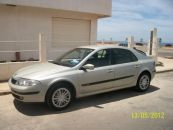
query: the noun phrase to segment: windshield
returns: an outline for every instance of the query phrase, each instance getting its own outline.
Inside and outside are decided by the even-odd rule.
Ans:
[[[83,59],[93,51],[93,49],[85,48],[77,48],[75,49],[74,49],[66,53],[61,57],[54,61],[52,62],[55,64],[56,64],[69,67],[73,67],[80,63]]]

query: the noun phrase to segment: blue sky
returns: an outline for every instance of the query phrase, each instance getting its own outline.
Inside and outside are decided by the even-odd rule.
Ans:
[[[150,30],[154,28],[155,26],[158,30],[158,37],[161,37],[163,42],[169,42],[173,43],[173,0],[112,0],[112,16],[109,18],[103,18],[99,20],[98,25],[98,40],[108,40],[112,39],[118,41],[124,41],[126,37],[131,36],[131,35],[135,37],[135,41],[139,41],[142,37],[144,41],[149,41],[150,34]]]

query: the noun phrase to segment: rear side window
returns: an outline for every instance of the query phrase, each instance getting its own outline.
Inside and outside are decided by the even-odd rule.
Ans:
[[[138,60],[137,58],[131,51],[124,49],[114,48],[116,49],[112,49],[112,64],[120,64],[125,63],[134,62]]]

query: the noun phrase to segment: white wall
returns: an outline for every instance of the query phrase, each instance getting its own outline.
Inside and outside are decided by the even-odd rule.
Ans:
[[[1,63],[0,66],[0,71],[1,69],[0,74],[0,81],[4,81],[9,79],[14,73],[15,72],[19,69],[27,66],[39,63],[41,62],[18,62],[14,63],[10,62],[12,63]]]
[[[15,56],[14,57],[14,52],[24,50],[39,50],[39,33],[43,33],[45,41],[47,45],[48,59],[53,59],[61,54],[66,50],[56,51],[60,48],[53,48],[51,43],[52,41],[52,18],[55,17],[65,18],[80,19],[89,20],[91,21],[90,38],[90,44],[94,44],[97,38],[97,19],[101,17],[110,16],[111,14],[111,0],[51,0],[53,1],[47,0],[0,0],[0,59],[9,61],[14,60]],[[6,80],[17,70],[23,67],[34,64],[39,62],[24,62],[20,63],[0,63],[0,80]],[[21,59],[26,60],[32,57],[32,58],[39,59],[39,51],[34,51],[32,52],[21,52]],[[6,4],[14,4],[18,6],[6,6]],[[14,51],[12,52],[2,53],[2,51]],[[37,7],[45,7],[43,8],[35,8]],[[5,42],[10,41],[12,42]]]
[[[0,0],[0,3],[5,4],[11,4],[25,6],[39,7],[48,8],[57,9],[73,11],[89,13],[98,14],[101,16],[99,17],[109,16],[111,15],[112,1],[113,0]]]
[[[51,44],[52,40],[52,17],[61,17],[78,19],[82,19],[91,20],[91,24],[90,41],[96,41],[97,33],[97,20],[98,16],[93,14],[79,13],[68,11],[64,11],[49,9],[45,9],[29,7],[20,7],[22,6],[11,7],[3,5],[0,5],[0,41],[20,41],[20,44],[19,42],[15,43],[12,43],[0,42],[0,51],[14,51],[26,49],[27,50],[38,50],[38,34],[41,33],[43,34],[46,40],[47,45],[48,49],[48,58],[51,59],[60,53],[56,52],[57,48],[52,48]],[[21,52],[21,57],[23,60],[26,59],[33,57],[37,59],[38,59],[38,52],[32,51],[34,52]],[[14,53],[9,53],[5,55],[8,57],[8,60],[14,59]],[[6,53],[0,53],[1,58],[2,57],[6,57],[2,55]],[[23,41],[28,41],[26,42],[21,42]]]

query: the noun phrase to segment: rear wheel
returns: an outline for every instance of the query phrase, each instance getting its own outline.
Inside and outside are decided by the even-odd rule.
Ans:
[[[51,88],[48,92],[46,98],[46,103],[47,103],[49,107],[59,110],[61,110],[67,107],[71,103],[72,99],[73,95],[72,97],[72,92],[70,88],[71,87],[63,86],[59,86],[58,84],[58,86]]]
[[[142,73],[139,77],[136,85],[136,89],[139,91],[145,91],[149,88],[151,79],[149,74],[147,73]]]

